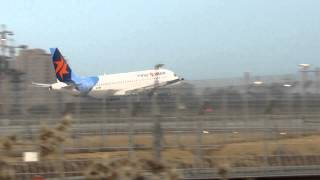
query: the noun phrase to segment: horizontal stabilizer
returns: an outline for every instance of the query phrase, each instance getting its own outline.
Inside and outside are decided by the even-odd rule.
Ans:
[[[47,88],[51,87],[51,84],[40,83],[32,82],[32,86],[33,85],[37,87],[42,87]]]

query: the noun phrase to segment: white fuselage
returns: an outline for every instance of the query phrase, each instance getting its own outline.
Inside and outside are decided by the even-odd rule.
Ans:
[[[144,91],[159,87],[176,84],[182,80],[173,72],[169,70],[165,69],[160,69],[156,70],[149,70],[132,72],[115,74],[105,75],[98,76],[99,80],[93,87],[87,95],[96,98],[103,98],[111,96],[120,96],[136,94],[140,93]],[[68,92],[74,95],[79,95],[76,89],[53,88],[53,90],[60,90]],[[64,86],[62,82],[58,82],[57,85],[60,86]]]
[[[90,92],[89,96],[100,98],[98,97],[115,96],[120,96],[134,94],[147,90],[179,82],[179,77],[169,70],[163,69],[157,70],[149,70],[132,72],[115,74],[105,75],[99,76],[99,80],[97,84],[93,88]]]

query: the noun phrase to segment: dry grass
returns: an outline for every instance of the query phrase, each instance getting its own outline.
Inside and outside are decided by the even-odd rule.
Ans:
[[[220,145],[217,147],[208,148],[202,151],[205,163],[216,167],[222,164],[227,164],[231,166],[236,164],[240,166],[246,164],[254,166],[259,164],[251,157],[267,155],[320,155],[320,135],[296,136],[292,135],[276,136],[271,136],[267,140],[263,133],[243,132],[239,132],[226,134],[220,133],[207,133],[202,134],[202,145]],[[49,159],[56,159],[57,149],[63,143],[65,148],[82,148],[89,147],[93,148],[108,147],[128,147],[129,141],[128,135],[89,136],[74,138],[68,136],[68,131],[71,124],[70,120],[63,120],[54,128],[43,128],[40,138],[41,151],[42,155]],[[181,167],[191,166],[195,161],[195,147],[198,143],[197,134],[177,134],[175,135],[165,135],[163,141],[164,146],[169,147],[162,151],[162,156],[164,160],[176,166]],[[133,140],[135,147],[139,147],[135,150],[134,155],[139,158],[153,158],[153,136],[149,134],[144,135],[134,135]],[[129,153],[125,150],[120,151],[108,152],[76,153],[64,154],[64,159],[80,159],[84,158],[95,159],[110,159],[127,157]],[[24,141],[23,144],[19,143],[15,137],[7,137],[2,140],[2,148],[9,150],[14,149],[35,149],[36,143],[29,141]],[[16,161],[21,159],[9,157],[4,157],[9,161]]]
[[[276,149],[280,146],[289,150],[289,149],[296,154],[302,155],[306,155],[319,154],[320,156],[320,146],[317,145],[320,144],[320,135],[312,135],[310,136],[292,138],[276,140],[268,140],[252,142],[233,143],[225,145],[225,146],[217,151],[212,153],[216,156],[237,156],[254,155],[258,156],[266,153],[271,156]]]
[[[224,164],[241,166],[259,166],[259,164],[254,158],[255,156],[272,155],[320,155],[320,146],[316,145],[320,143],[320,135],[309,135],[311,136],[297,137],[284,137],[278,140],[258,140],[253,138],[254,140],[250,142],[243,142],[244,138],[238,138],[239,142],[230,143],[222,145],[219,149],[213,149],[203,150],[204,162],[211,166],[220,166]],[[188,167],[195,163],[195,153],[194,149],[184,147],[180,148],[176,148],[164,149],[162,152],[163,159],[175,166],[182,167]],[[114,152],[86,153],[76,154],[66,154],[66,158],[74,159],[81,158],[113,158],[126,157],[129,153],[126,151],[116,151]],[[134,155],[140,158],[149,158],[153,157],[153,152],[151,148],[150,150],[135,150]],[[141,136],[141,137],[134,139],[141,144],[145,144],[145,146],[151,146],[152,140],[152,136]],[[123,136],[113,138],[114,143],[118,145],[127,145],[127,138]],[[184,137],[184,144],[187,145],[187,139],[190,137]],[[169,143],[174,143],[175,137],[171,137],[170,142]],[[220,139],[216,139],[215,142],[224,142]],[[203,140],[206,144],[209,141]],[[215,138],[220,136],[211,136]],[[193,144],[191,139],[191,144]]]
[[[125,150],[119,151],[103,152],[81,153],[65,153],[63,159],[90,159],[96,161],[86,170],[86,176],[88,180],[103,179],[137,179],[146,177],[156,179],[170,179],[175,180],[181,177],[174,172],[171,167],[184,168],[192,167],[197,161],[196,151],[193,146],[198,144],[197,134],[178,135],[165,135],[163,142],[165,146],[170,147],[162,150],[162,160],[167,163],[157,162],[152,160],[154,156],[152,147],[153,143],[153,135],[134,135],[134,143],[135,147],[144,147],[144,149],[136,149],[133,153],[130,159],[126,159],[129,152]],[[216,134],[211,133],[207,134],[202,134],[202,145],[220,145],[219,148],[209,148],[201,150],[203,158],[202,165],[216,168],[222,179],[226,179],[228,175],[229,169],[235,166],[239,167],[250,166],[260,166],[264,162],[259,162],[254,157],[266,155],[320,155],[320,135],[296,136],[290,136],[272,137],[266,140],[264,134],[258,133],[242,133]],[[68,136],[68,130],[71,124],[67,121],[62,121],[54,128],[50,128],[44,127],[41,133],[40,142],[41,148],[46,147],[50,147],[53,149],[40,149],[43,156],[48,160],[57,160],[57,149],[62,143],[66,147],[94,147],[98,148],[102,146],[107,147],[127,147],[129,142],[128,135],[91,136],[76,138],[72,138]],[[32,147],[31,141],[25,141],[23,145],[15,136],[9,136],[2,139],[2,148],[9,152],[13,149],[20,148],[26,149]],[[5,179],[14,179],[14,171],[5,163],[11,161],[19,161],[19,159],[8,156],[0,159],[0,180]],[[148,170],[149,174],[144,174],[144,170]],[[47,150],[50,153],[44,153],[43,150]]]
[[[0,180],[14,180],[15,178],[15,172],[12,168],[12,167],[8,165],[8,163],[0,159]]]
[[[46,157],[52,154],[58,154],[59,150],[66,140],[67,140],[68,136],[68,131],[71,125],[71,120],[67,118],[66,118],[61,121],[58,124],[55,128],[51,128],[46,126],[47,125],[43,125],[40,130],[39,144],[40,148],[40,154],[42,157]]]
[[[5,155],[10,156],[12,152],[13,148],[13,146],[17,144],[17,139],[16,135],[11,135],[9,136],[3,137],[0,142],[1,142],[0,145],[3,154],[1,155]]]
[[[217,150],[207,152],[206,157],[214,159],[215,163],[219,164],[228,163],[234,166],[259,166],[263,162],[258,162],[253,158],[257,156],[272,155],[284,155],[288,156],[293,155],[320,155],[320,146],[316,145],[320,143],[320,135],[309,135],[311,136],[299,137],[294,138],[292,137],[286,139],[272,140],[264,140],[251,142],[233,143],[228,144]]]
[[[103,147],[115,147],[128,146],[129,142],[129,135],[108,135],[106,136],[92,136],[82,137],[74,139],[68,139],[64,146],[69,147],[93,147],[91,148],[98,147],[96,148]],[[225,144],[237,142],[241,142],[256,141],[263,139],[263,134],[259,133],[249,133],[233,134],[231,133],[227,135],[225,134],[215,134],[202,134],[202,145],[210,145]],[[163,139],[164,146],[179,146],[181,147],[194,146],[198,144],[197,139],[197,134],[183,134],[179,135],[165,135]],[[137,148],[138,147],[151,148],[153,144],[153,135],[133,135],[133,142]]]
[[[122,159],[103,160],[97,161],[91,164],[85,172],[85,176],[87,180],[98,180],[102,179],[109,180],[130,180],[145,179],[156,180],[160,179],[167,180],[177,180],[182,178],[175,170],[175,169],[167,165],[167,163],[159,162],[146,158],[134,158],[130,160],[126,158],[120,158]]]

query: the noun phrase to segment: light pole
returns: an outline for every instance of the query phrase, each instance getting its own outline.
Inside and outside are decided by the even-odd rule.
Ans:
[[[308,109],[309,111],[307,102],[309,102],[309,101],[308,97],[311,97],[306,95],[306,90],[308,79],[308,73],[310,72],[315,73],[316,89],[316,93],[319,93],[320,83],[320,68],[315,68],[315,70],[310,70],[310,64],[299,64],[300,68],[301,68],[300,70],[302,78],[301,88],[302,94],[302,114],[302,120],[306,120],[304,119],[306,118],[304,114],[308,113]]]
[[[310,68],[311,65],[309,64],[304,63],[297,65],[300,67],[301,77],[301,93],[304,94],[305,94],[305,87],[306,83],[308,80],[308,72],[310,72],[309,68]]]
[[[318,67],[317,66],[314,70],[310,70],[310,66],[312,65],[309,64],[299,64],[301,74],[302,78],[301,77],[302,83],[302,92],[304,93],[305,88],[305,84],[308,80],[308,74],[306,74],[310,72],[315,73],[315,78],[317,93],[319,93],[320,87],[320,68]]]

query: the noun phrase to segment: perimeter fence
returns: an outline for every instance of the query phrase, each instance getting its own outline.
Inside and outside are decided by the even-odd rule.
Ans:
[[[49,92],[45,89],[38,89],[13,82],[6,88],[2,87],[0,109],[1,157],[2,163],[1,167],[11,168],[16,179],[29,179],[37,175],[49,178],[60,177],[75,177],[84,178],[86,170],[96,161],[126,158],[130,160],[139,159],[154,159],[158,162],[163,162],[175,168],[186,179],[192,179],[209,177],[216,178],[223,176],[236,177],[254,177],[262,174],[267,175],[298,173],[312,173],[316,174],[320,172],[320,95],[317,81],[311,81],[307,83],[301,83],[293,80],[259,84],[247,83],[216,87],[212,84],[201,88],[189,81],[175,87],[158,89],[155,93],[117,98],[99,99],[93,99],[86,97],[71,97],[62,93]],[[39,152],[39,158],[37,162],[24,162],[23,155],[27,152]],[[11,88],[15,91],[4,91]]]

